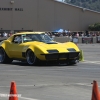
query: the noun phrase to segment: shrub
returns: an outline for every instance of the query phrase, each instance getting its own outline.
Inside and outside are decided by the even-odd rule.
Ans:
[[[92,25],[89,25],[88,29],[90,30],[88,31],[100,31],[100,23],[96,23]]]

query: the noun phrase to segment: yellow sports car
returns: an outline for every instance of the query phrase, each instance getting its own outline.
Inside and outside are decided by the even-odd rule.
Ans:
[[[52,61],[59,62],[57,63],[63,62],[69,64],[76,64],[79,60],[80,54],[80,50],[77,46],[77,45],[72,42],[59,43],[54,41],[44,32],[20,32],[22,33],[17,33],[8,38],[8,39],[1,42],[0,43],[0,62],[3,63],[10,63],[14,60],[25,61],[30,65],[34,65],[38,63],[40,62],[38,61],[48,61],[46,62]]]

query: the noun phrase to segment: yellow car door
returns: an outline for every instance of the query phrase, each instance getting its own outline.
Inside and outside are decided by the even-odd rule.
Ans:
[[[22,58],[22,53],[23,45],[21,44],[15,44],[13,42],[10,50],[10,55],[14,58]]]
[[[21,35],[16,36],[18,35],[16,35],[11,43],[9,47],[9,50],[11,57],[16,58],[22,58],[22,50],[24,45],[23,44],[21,39]]]

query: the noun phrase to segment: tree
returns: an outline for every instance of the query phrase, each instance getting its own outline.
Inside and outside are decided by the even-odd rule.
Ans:
[[[88,31],[100,31],[100,23],[96,23],[92,25],[89,25],[88,29],[90,30]]]
[[[78,6],[89,9],[100,12],[100,0],[64,0],[64,2],[72,4]]]

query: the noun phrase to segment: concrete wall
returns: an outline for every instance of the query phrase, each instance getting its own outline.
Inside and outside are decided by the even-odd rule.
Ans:
[[[13,8],[13,10],[12,11],[0,11],[0,30],[2,27],[2,30],[25,30],[42,31],[53,31],[62,28],[68,30],[68,29],[72,31],[82,31],[86,30],[89,24],[93,24],[97,22],[100,22],[100,13],[91,11],[89,10],[84,10],[81,8],[59,2],[52,0],[14,0],[14,4],[11,4],[11,0],[0,0],[0,8]],[[23,8],[23,11],[15,11],[14,9],[16,8]]]

